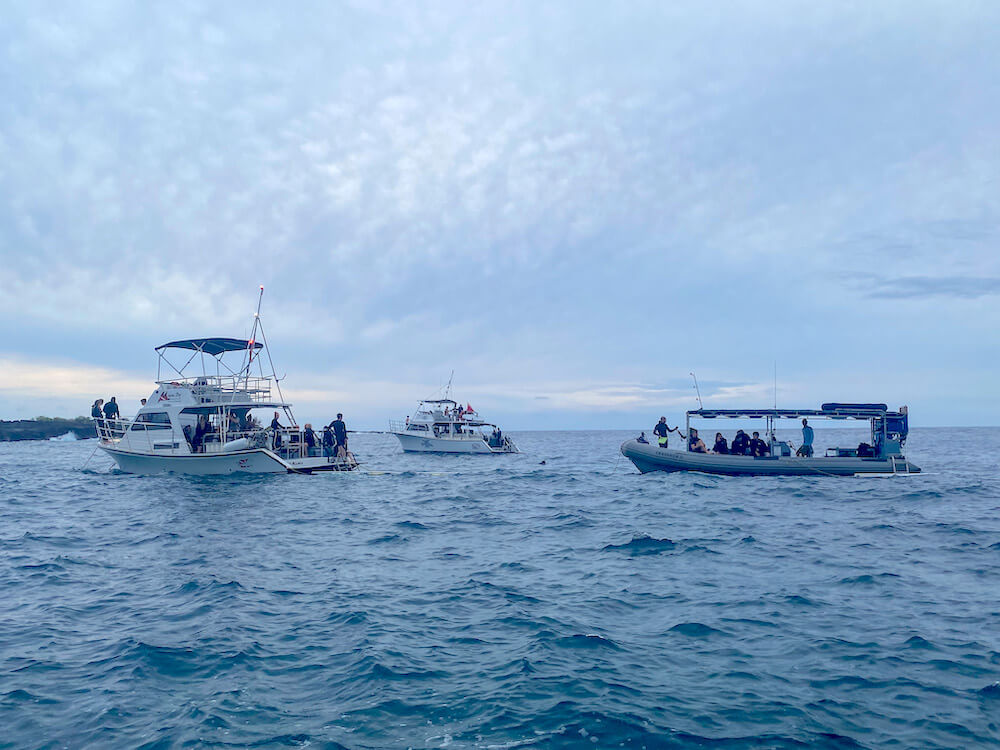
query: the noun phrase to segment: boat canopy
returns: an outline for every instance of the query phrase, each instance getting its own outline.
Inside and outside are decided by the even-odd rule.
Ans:
[[[157,347],[155,350],[159,352],[165,349],[186,349],[205,353],[214,356],[233,351],[243,351],[252,347],[254,350],[263,348],[263,343],[243,339],[227,338],[220,338],[200,338],[174,341]]]
[[[444,404],[457,405],[456,401],[449,399],[436,399],[432,400],[426,399],[419,402],[422,404]]]
[[[824,408],[819,410],[811,409],[700,409],[687,412],[687,416],[706,419],[721,418],[739,418],[760,419],[764,418],[781,419],[793,419],[803,417],[810,417],[834,419],[870,419],[888,416],[901,416],[900,414],[889,412],[884,404],[823,404]]]

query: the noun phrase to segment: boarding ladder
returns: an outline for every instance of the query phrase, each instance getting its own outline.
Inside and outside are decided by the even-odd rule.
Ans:
[[[908,461],[905,457],[892,455],[889,457],[892,467],[892,474],[909,474],[911,473]]]

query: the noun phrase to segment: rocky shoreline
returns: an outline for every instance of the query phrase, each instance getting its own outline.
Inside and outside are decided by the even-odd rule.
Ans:
[[[96,432],[93,421],[86,417],[79,417],[74,419],[52,418],[45,418],[30,420],[0,421],[0,442],[5,442],[29,440],[46,440],[53,437],[59,437],[71,432],[76,435],[78,439],[96,438]]]

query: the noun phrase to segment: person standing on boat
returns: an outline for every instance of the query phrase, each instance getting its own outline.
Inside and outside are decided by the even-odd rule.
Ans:
[[[808,424],[808,419],[802,418],[802,444],[796,452],[796,456],[807,457],[813,457],[813,449],[814,431]]]
[[[679,427],[675,428],[670,428],[667,424],[666,417],[661,417],[659,421],[652,430],[657,437],[658,446],[662,448],[666,448],[668,443],[668,433],[673,432],[681,433]]]
[[[307,456],[313,457],[317,443],[317,439],[312,427],[311,423],[306,423],[305,426],[303,436],[307,451]]]
[[[283,429],[283,425],[281,425],[279,420],[280,414],[276,410],[274,413],[274,417],[271,423],[271,428],[273,432],[273,446],[275,450],[280,449],[282,443],[280,430]]]
[[[324,426],[322,437],[323,452],[324,456],[328,458],[333,457],[334,451],[335,439],[330,425]]]
[[[119,408],[115,397],[111,397],[110,401],[104,405],[103,409],[105,418],[109,420],[117,419],[119,415]]]
[[[99,419],[103,418],[102,404],[103,406],[103,399],[97,399],[92,406],[92,418]]]
[[[333,431],[336,442],[336,454],[338,457],[347,455],[347,444],[348,440],[347,435],[346,425],[343,419],[342,413],[338,413],[336,418],[330,425]]]

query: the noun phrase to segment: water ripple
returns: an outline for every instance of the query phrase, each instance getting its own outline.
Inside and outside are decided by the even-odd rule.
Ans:
[[[1000,451],[1000,430],[952,431],[957,445],[978,446],[958,460],[932,431],[913,431],[914,460],[935,472],[902,480],[639,475],[615,456],[624,433],[518,434],[523,455],[478,457],[404,456],[382,435],[357,435],[366,470],[352,475],[309,477],[133,477],[97,464],[79,472],[93,443],[0,444],[0,594],[0,717],[3,747],[180,747],[771,748],[988,747],[1000,744],[1000,621],[993,582],[1000,576],[1000,483],[988,473]]]

